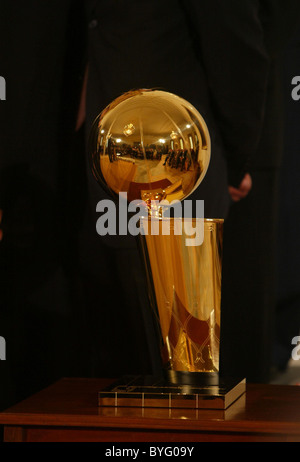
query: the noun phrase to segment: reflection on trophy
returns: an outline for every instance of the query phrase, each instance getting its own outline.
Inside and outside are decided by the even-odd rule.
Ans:
[[[187,235],[181,223],[182,229],[176,235],[174,218],[171,222],[169,235],[162,235],[163,219],[159,223],[159,233],[153,236],[150,232],[142,238],[143,248],[148,271],[148,283],[154,287],[155,299],[151,302],[157,310],[162,341],[161,351],[164,366],[171,381],[179,381],[192,382],[203,377],[193,373],[205,373],[211,380],[215,373],[219,373],[221,274],[222,227],[224,220],[204,220],[204,239],[201,245],[186,246]]]
[[[118,98],[101,113],[96,120],[92,129],[90,140],[90,149],[92,160],[92,169],[96,178],[104,187],[109,189],[112,197],[117,197],[120,192],[127,192],[129,201],[140,199],[148,201],[157,197],[170,201],[177,200],[182,200],[191,194],[197,187],[204,177],[209,164],[210,154],[210,141],[208,131],[204,121],[196,109],[184,100],[170,93],[159,91],[136,90],[125,94]]]
[[[219,375],[220,339],[220,317],[223,219],[206,219],[202,216],[183,215],[181,204],[185,207],[186,200],[202,181],[209,166],[211,152],[210,137],[205,121],[191,104],[178,96],[167,92],[154,90],[138,90],[126,93],[111,103],[95,120],[91,133],[89,146],[93,173],[97,181],[117,200],[119,193],[126,193],[128,201],[140,205],[140,245],[146,269],[149,297],[154,316],[157,321],[164,374],[163,378],[126,378],[99,395],[99,404],[103,406],[111,405],[174,406],[184,407],[188,404],[197,407],[227,407],[245,391],[245,381],[223,380]],[[190,242],[200,229],[201,239]]]

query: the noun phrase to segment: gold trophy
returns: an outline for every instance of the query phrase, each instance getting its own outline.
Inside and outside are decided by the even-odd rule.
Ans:
[[[161,356],[163,365],[164,377],[126,377],[99,393],[99,406],[115,406],[225,408],[245,392],[245,380],[223,379],[219,374],[220,342],[220,320],[223,219],[204,219],[201,206],[194,211],[193,204],[188,204],[187,199],[196,189],[203,179],[209,166],[211,147],[209,132],[204,119],[190,103],[178,96],[164,91],[142,89],[126,93],[112,102],[95,120],[91,133],[89,146],[92,170],[96,179],[115,200],[125,196],[129,204],[140,211],[138,219],[132,218],[134,224],[138,223],[140,246],[145,264],[150,302],[159,330]],[[185,207],[189,208],[185,215]]]

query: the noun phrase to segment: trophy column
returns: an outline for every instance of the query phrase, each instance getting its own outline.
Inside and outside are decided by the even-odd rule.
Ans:
[[[143,254],[147,272],[150,300],[155,317],[157,321],[161,339],[161,354],[166,378],[172,383],[182,383],[189,384],[204,383],[210,384],[218,382],[220,347],[220,318],[223,220],[219,219],[192,220],[193,230],[198,224],[204,231],[203,242],[199,245],[189,245],[190,236],[185,232],[184,219],[169,219],[169,234],[163,234],[163,226],[168,219],[157,220],[155,234],[151,233],[151,217],[147,225],[147,234],[141,236]]]

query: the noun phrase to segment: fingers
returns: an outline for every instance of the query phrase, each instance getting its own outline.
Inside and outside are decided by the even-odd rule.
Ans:
[[[251,176],[247,173],[246,173],[241,183],[240,184],[239,188],[235,188],[231,186],[230,185],[228,189],[231,197],[233,201],[237,202],[246,197],[250,191],[252,187],[252,180]]]
[[[231,199],[235,202],[240,201],[243,197],[238,189],[231,187],[227,188],[229,189],[229,193],[231,197]]]

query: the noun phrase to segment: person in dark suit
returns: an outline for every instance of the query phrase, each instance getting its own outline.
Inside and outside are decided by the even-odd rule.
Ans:
[[[87,2],[88,49],[87,113],[86,128],[88,133],[93,120],[104,107],[119,95],[133,88],[159,88],[175,93],[191,102],[199,111],[207,122],[212,138],[212,161],[206,177],[192,198],[205,199],[205,217],[226,217],[224,242],[223,317],[223,365],[227,375],[245,375],[250,379],[266,380],[270,361],[265,351],[269,349],[272,319],[272,286],[273,250],[274,220],[276,177],[281,148],[277,141],[281,125],[277,81],[277,52],[290,25],[290,18],[295,19],[296,2],[266,1],[261,0],[231,1],[134,1],[127,3],[120,1],[91,1]],[[90,203],[89,227],[96,219],[94,213],[96,202],[105,196],[91,177],[89,181]],[[117,256],[121,254],[119,246],[128,246],[123,273],[131,274],[134,243],[129,239],[126,243],[115,240]],[[129,315],[135,318],[139,308],[135,306]],[[229,208],[228,195],[234,203],[227,218]],[[99,239],[92,244],[96,248],[104,244]],[[89,251],[85,247],[85,263]],[[237,354],[240,348],[243,359]]]
[[[83,54],[84,34],[79,33],[80,25],[76,18],[79,10],[74,11],[71,0],[44,2],[29,0],[16,5],[9,1],[1,1],[0,54],[0,75],[6,79],[6,100],[0,103],[0,204],[1,216],[0,269],[0,335],[6,339],[6,361],[1,361],[0,380],[0,409],[7,407],[39,390],[63,376],[72,375],[81,375],[81,356],[85,347],[80,342],[84,324],[79,309],[76,279],[73,269],[76,265],[76,251],[73,238],[76,234],[76,220],[71,222],[70,217],[79,217],[82,192],[77,196],[79,182],[75,182],[77,189],[72,187],[72,203],[68,193],[70,184],[77,176],[77,170],[80,166],[76,149],[71,150],[69,134],[74,132],[81,84],[78,57],[74,60],[68,46],[72,42],[73,52]],[[70,206],[76,203],[76,215]]]
[[[269,1],[260,1],[259,6],[260,23],[263,33],[264,52],[268,57],[268,74],[265,82],[263,116],[256,148],[250,156],[247,168],[251,176],[253,185],[250,193],[243,201],[234,203],[231,208],[224,229],[224,253],[223,268],[222,337],[223,355],[222,366],[227,373],[245,377],[251,382],[269,382],[272,377],[273,358],[272,358],[276,319],[275,314],[277,286],[277,244],[280,170],[283,158],[284,116],[282,71],[284,64],[282,56],[290,37],[299,23],[300,17],[300,6],[297,2]]]
[[[288,365],[294,345],[291,340],[300,334],[300,269],[299,265],[300,251],[300,242],[299,238],[300,228],[300,221],[297,212],[300,206],[300,193],[299,189],[300,169],[299,151],[300,137],[299,127],[300,121],[300,103],[298,98],[299,90],[294,81],[295,76],[299,76],[300,62],[300,27],[299,25],[284,51],[283,90],[285,122],[284,143],[284,153],[280,175],[278,223],[277,245],[278,251],[277,298],[275,325],[275,333],[273,357],[273,363],[275,371],[280,372],[285,371]]]
[[[267,197],[272,205],[273,179],[267,182],[263,174],[267,161],[257,175],[247,160],[264,160],[267,150],[272,161],[277,143],[270,148],[267,140],[274,139],[273,118],[266,124],[266,91],[268,87],[268,101],[273,101],[270,73],[271,53],[282,40],[282,26],[286,27],[292,1],[262,1],[141,1],[88,1],[85,25],[81,11],[82,2],[63,1],[41,2],[30,0],[16,8],[8,1],[1,13],[1,53],[0,72],[7,80],[7,101],[1,101],[1,130],[0,207],[3,211],[1,253],[1,335],[7,339],[7,359],[3,375],[0,407],[23,398],[63,375],[112,376],[124,373],[151,373],[159,370],[158,352],[153,344],[155,335],[147,309],[146,290],[140,259],[134,243],[130,237],[103,242],[95,233],[95,204],[105,196],[87,170],[89,197],[85,199],[84,145],[81,138],[83,120],[88,134],[93,119],[114,98],[135,87],[158,87],[178,94],[195,105],[207,122],[213,141],[212,161],[206,178],[194,197],[205,200],[205,216],[227,217],[230,195],[233,200],[243,199],[231,208],[225,240],[225,287],[223,329],[228,371],[240,374],[239,365],[244,363],[248,378],[249,364],[237,361],[236,350],[244,346],[249,353],[249,345],[241,343],[245,336],[245,326],[250,326],[248,344],[255,337],[258,356],[264,346],[265,325],[260,322],[269,316],[269,303],[257,303],[270,291],[265,285],[265,277],[270,268],[270,258],[261,265],[268,241],[273,222],[264,212],[270,208],[266,202],[260,215],[256,214],[257,197]],[[75,115],[78,109],[79,76],[85,53],[85,31],[80,30],[83,24],[88,34],[88,52],[87,97],[83,99],[74,143]],[[257,233],[254,240],[260,243],[255,251],[251,251],[248,229],[249,212],[255,229],[254,216],[263,226],[264,234]],[[77,261],[77,231],[80,227],[80,262]],[[232,298],[239,284],[244,287],[237,299]],[[247,301],[251,284],[257,296]],[[247,197],[250,205],[241,213]],[[258,374],[268,364],[264,362],[257,370]],[[234,234],[238,222],[242,230]],[[83,210],[86,219],[81,227]],[[264,269],[256,274],[257,265]],[[256,331],[256,318],[261,328]]]

